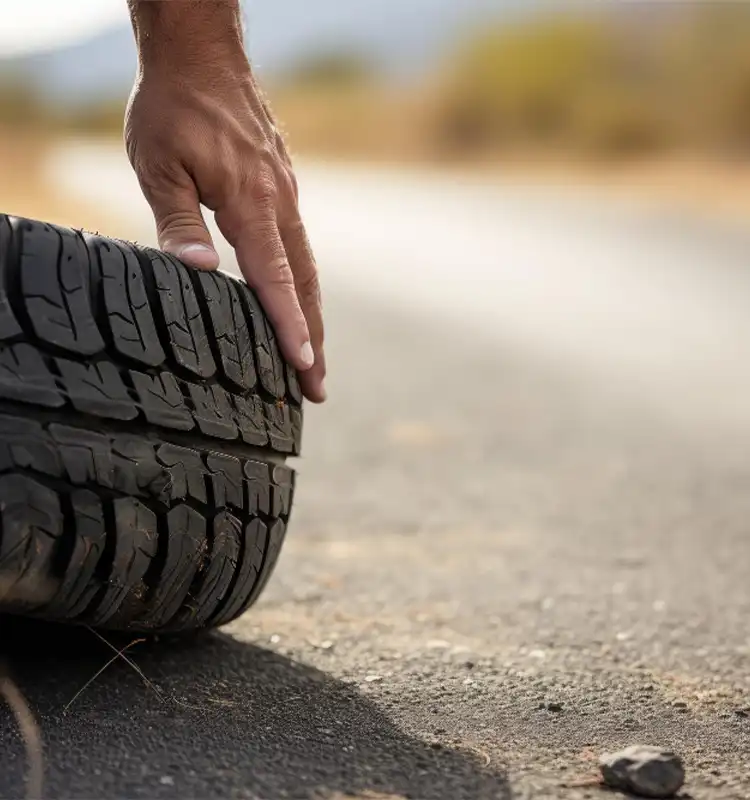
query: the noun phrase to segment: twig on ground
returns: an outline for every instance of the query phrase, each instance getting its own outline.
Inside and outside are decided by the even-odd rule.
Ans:
[[[39,727],[29,706],[19,689],[6,673],[4,667],[0,663],[0,695],[8,705],[15,719],[21,733],[26,750],[28,762],[28,771],[26,779],[26,794],[27,800],[41,800],[43,793],[43,774],[44,770],[41,733]]]
[[[143,638],[135,640],[119,651],[90,679],[84,685],[66,705],[63,709],[63,713],[66,713],[73,704],[84,691],[113,663],[119,659],[129,649],[139,643],[145,641]]]
[[[93,629],[87,626],[88,630],[108,647],[116,653],[115,657],[119,657],[135,671],[142,679],[147,686],[152,689],[161,702],[165,701],[164,695],[159,687],[155,684],[145,675],[140,667],[131,659],[125,655],[125,650],[129,649],[130,645],[126,648],[118,651],[116,647],[112,644],[103,636]],[[133,644],[144,642],[144,638],[132,643]]]

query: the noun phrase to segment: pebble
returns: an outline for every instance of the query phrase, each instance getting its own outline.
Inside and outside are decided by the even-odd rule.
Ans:
[[[684,768],[681,760],[676,754],[658,747],[635,745],[620,752],[601,756],[600,767],[604,782],[610,787],[648,798],[669,798],[674,796],[683,785],[685,778]]]

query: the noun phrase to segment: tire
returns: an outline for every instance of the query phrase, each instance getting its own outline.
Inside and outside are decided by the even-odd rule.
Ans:
[[[285,459],[299,453],[302,424],[302,400],[296,373],[283,362],[270,326],[248,286],[226,275],[193,270],[163,252],[37,221],[0,215],[0,611],[115,630],[162,632],[195,630],[223,625],[242,613],[259,597],[277,561],[289,520],[295,476]]]

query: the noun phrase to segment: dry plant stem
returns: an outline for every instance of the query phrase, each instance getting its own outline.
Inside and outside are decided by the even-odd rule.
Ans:
[[[0,695],[8,705],[16,721],[22,736],[26,750],[28,762],[28,771],[26,779],[26,800],[41,800],[43,793],[43,762],[42,741],[39,727],[29,706],[19,689],[5,673],[4,669],[0,664]]]
[[[127,664],[140,676],[146,685],[154,691],[160,701],[164,702],[164,697],[162,691],[146,676],[138,665],[134,661],[125,655],[125,650],[138,643],[145,642],[144,638],[131,643],[128,648],[118,651],[116,647],[100,634],[89,626],[86,626],[88,630],[108,647]]]
[[[116,654],[90,679],[84,685],[65,706],[62,713],[66,713],[82,693],[113,663],[123,656],[126,651],[137,644],[146,641],[143,639],[136,639],[121,650],[116,652]]]

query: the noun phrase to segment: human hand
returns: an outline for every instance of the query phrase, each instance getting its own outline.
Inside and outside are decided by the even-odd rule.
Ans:
[[[178,48],[156,48],[149,54],[141,47],[141,70],[127,109],[125,137],[128,155],[155,218],[160,247],[195,268],[213,270],[220,262],[200,209],[200,203],[215,212],[216,222],[222,234],[233,247],[243,276],[256,293],[273,326],[285,357],[299,372],[303,394],[313,402],[325,401],[324,334],[317,267],[299,211],[297,183],[286,147],[257,86],[246,56],[222,45],[214,48],[210,63]],[[195,4],[145,3],[141,5],[190,6]]]

